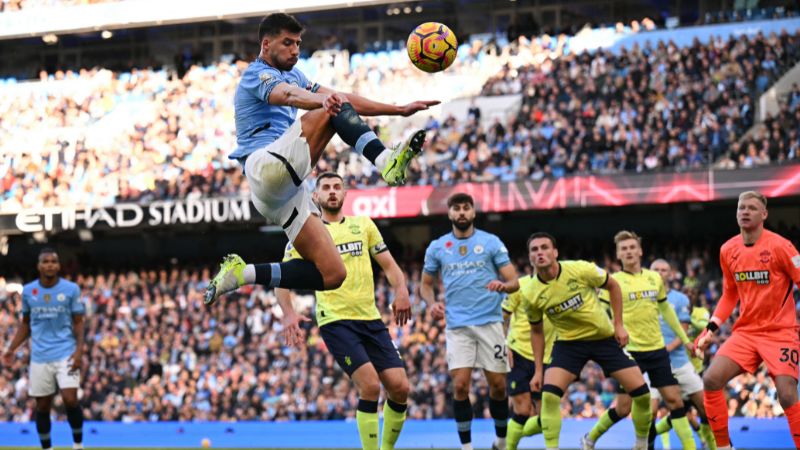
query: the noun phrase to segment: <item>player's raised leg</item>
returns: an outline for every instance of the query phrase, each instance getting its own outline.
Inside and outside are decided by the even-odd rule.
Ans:
[[[620,389],[615,398],[615,406],[603,413],[589,433],[583,436],[581,440],[581,445],[582,449],[587,450],[593,449],[596,441],[609,429],[615,424],[630,414],[632,405],[632,400],[631,396],[625,393]]]
[[[339,288],[346,277],[346,269],[329,233],[318,216],[311,214],[306,217],[304,223],[293,241],[296,249],[304,259],[294,259],[280,263],[246,264],[242,258],[234,254],[226,256],[217,275],[212,280],[206,292],[205,304],[212,305],[220,296],[247,284],[259,284],[270,288],[279,287],[289,289],[327,290]]]

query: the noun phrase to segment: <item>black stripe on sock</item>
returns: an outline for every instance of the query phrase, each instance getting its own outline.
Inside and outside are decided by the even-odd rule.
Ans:
[[[395,402],[392,400],[387,398],[385,405],[388,406],[394,411],[398,413],[404,413],[407,409],[407,404],[403,404]]]
[[[366,413],[377,413],[378,405],[378,401],[374,401],[359,399],[358,403],[357,410]]]

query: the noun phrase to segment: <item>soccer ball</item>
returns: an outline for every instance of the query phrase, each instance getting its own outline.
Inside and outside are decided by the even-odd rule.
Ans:
[[[450,66],[456,58],[458,42],[454,33],[445,25],[435,22],[428,22],[420,25],[410,34],[407,43],[407,52],[412,63],[419,69],[429,73],[439,72]]]

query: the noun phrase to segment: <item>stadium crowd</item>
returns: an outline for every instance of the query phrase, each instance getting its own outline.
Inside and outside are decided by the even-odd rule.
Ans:
[[[7,12],[25,10],[46,8],[83,5],[119,1],[124,1],[122,0],[0,0],[0,12]]]
[[[315,66],[316,81],[339,89],[357,91],[384,101],[400,101],[424,80],[427,90],[447,101],[471,85],[487,94],[522,93],[522,105],[517,115],[481,122],[481,109],[473,105],[467,119],[429,117],[425,125],[429,132],[424,156],[412,165],[409,183],[438,185],[472,181],[530,179],[592,173],[642,172],[706,168],[710,164],[722,169],[744,168],[800,160],[800,90],[796,85],[775,117],[770,116],[758,131],[743,138],[753,124],[756,98],[800,58],[800,33],[698,41],[684,49],[666,41],[613,54],[607,51],[577,54],[565,52],[565,37],[520,38],[504,48],[478,42],[447,72],[431,77],[404,64],[376,58],[351,65],[336,59]],[[41,75],[40,81],[9,87],[0,114],[0,149],[6,156],[0,165],[0,213],[11,213],[37,205],[103,206],[123,201],[142,201],[249,192],[239,166],[226,158],[235,145],[232,97],[245,62],[239,61],[192,68],[181,78],[169,72],[145,69],[119,74],[100,69]],[[382,184],[378,172],[360,156],[344,151],[344,144],[335,140],[321,158],[321,169],[340,172],[351,186]],[[403,122],[371,121],[386,142],[398,141],[409,129],[390,127]]]
[[[281,337],[281,314],[272,292],[258,287],[243,288],[217,304],[210,313],[202,306],[202,294],[210,275],[210,268],[182,269],[175,268],[74,275],[70,277],[80,284],[87,311],[82,393],[86,417],[95,420],[124,421],[186,420],[319,420],[353,418],[357,401],[356,390],[325,348],[316,325],[307,324],[306,346],[287,349]],[[405,361],[411,384],[409,416],[418,419],[452,417],[451,388],[445,360],[443,324],[434,322],[419,297],[420,263],[409,261],[400,264],[406,270],[415,318],[402,329],[390,324],[390,332]],[[716,250],[707,245],[669,246],[650,244],[647,254],[666,257],[676,267],[671,286],[687,293],[696,307],[712,306],[719,295],[720,287]],[[781,414],[773,382],[762,371],[754,375],[742,375],[728,385],[731,416],[770,417]],[[582,418],[597,417],[610,406],[615,394],[614,384],[604,379],[598,366],[588,364],[579,382],[571,386],[562,403],[563,415]],[[28,396],[27,346],[23,346],[13,366],[0,368],[0,421],[31,421],[34,403]],[[20,304],[19,294],[6,293],[0,281],[0,342],[9,342],[15,330]],[[488,386],[476,371],[472,396],[476,417],[488,417]],[[389,324],[390,291],[384,277],[376,276],[376,302]],[[294,298],[296,308],[313,318],[313,296],[300,294]],[[620,270],[608,247],[596,261],[611,270]],[[530,271],[523,257],[516,260],[522,274]],[[572,255],[579,250],[563,245],[565,254]],[[787,235],[800,237],[797,229]]]

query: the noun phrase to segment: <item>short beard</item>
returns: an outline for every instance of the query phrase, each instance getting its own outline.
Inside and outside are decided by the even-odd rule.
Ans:
[[[473,222],[471,221],[467,221],[467,222],[463,224],[458,222],[459,221],[451,221],[452,225],[457,229],[462,232],[466,231],[472,226]]]
[[[328,203],[324,203],[320,204],[320,208],[326,212],[330,214],[338,214],[341,210],[343,206],[343,202],[339,202],[336,206],[328,206]]]

